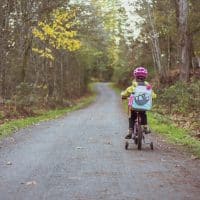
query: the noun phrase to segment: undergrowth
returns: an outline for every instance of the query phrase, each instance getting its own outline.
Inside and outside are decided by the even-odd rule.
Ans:
[[[187,129],[193,130],[193,134],[199,135],[200,131],[200,80],[193,80],[192,82],[188,83],[178,82],[175,84],[169,87],[163,89],[159,89],[158,92],[158,97],[155,102],[155,107],[156,111],[160,113],[160,114],[167,115],[178,125]]]
[[[94,101],[96,95],[93,90],[93,86],[90,85],[89,87],[90,91],[90,95],[88,96],[83,97],[76,101],[75,105],[69,107],[52,110],[41,113],[37,116],[33,117],[29,117],[22,119],[12,120],[0,125],[0,139],[2,139],[10,135],[14,132],[18,131],[20,129],[28,127],[28,126],[36,124],[40,122],[55,119],[62,116],[67,114],[68,113],[87,106],[88,105]]]

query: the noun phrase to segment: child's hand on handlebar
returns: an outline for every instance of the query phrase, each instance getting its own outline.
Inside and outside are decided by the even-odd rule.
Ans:
[[[121,96],[122,101],[123,100],[127,99],[127,97],[123,96]]]

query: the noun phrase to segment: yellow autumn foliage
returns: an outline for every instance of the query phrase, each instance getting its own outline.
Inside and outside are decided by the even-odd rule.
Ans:
[[[81,43],[78,39],[74,38],[77,36],[77,31],[73,30],[73,26],[75,25],[74,19],[76,15],[76,11],[74,10],[68,11],[54,10],[52,14],[52,22],[48,23],[46,21],[42,22],[39,22],[37,28],[33,28],[33,35],[41,41],[43,41],[47,46],[51,46],[56,49],[61,49],[69,51],[75,51],[81,48]],[[46,48],[45,50],[36,48],[33,48],[33,51],[39,54],[40,54],[41,57],[45,57],[50,59],[54,59],[53,55],[51,50]]]
[[[46,48],[44,49],[46,50],[42,50],[37,48],[32,48],[32,51],[39,54],[41,56],[39,57],[44,57],[50,59],[50,60],[54,60],[54,57],[52,55],[52,51],[50,49]]]

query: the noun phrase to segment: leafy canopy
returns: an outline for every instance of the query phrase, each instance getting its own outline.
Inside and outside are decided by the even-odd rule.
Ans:
[[[42,22],[42,21],[38,23],[38,26],[33,29],[33,35],[48,46],[48,49],[47,47],[43,49],[35,48],[31,49],[35,52],[38,53],[41,57],[45,57],[53,60],[55,58],[53,57],[51,48],[54,49],[58,50],[60,49],[68,51],[75,51],[81,48],[81,43],[77,38],[76,40],[77,35],[77,31],[74,30],[74,26],[77,24],[75,20],[76,15],[76,11],[74,10],[55,10],[51,15],[51,21],[49,22],[46,21]]]

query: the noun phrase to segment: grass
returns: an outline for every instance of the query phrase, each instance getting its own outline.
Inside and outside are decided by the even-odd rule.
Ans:
[[[148,121],[152,129],[155,133],[158,133],[164,135],[168,140],[169,141],[175,144],[182,145],[186,147],[190,152],[194,154],[200,158],[200,141],[189,134],[188,130],[186,130],[176,126],[171,120],[169,120],[164,116],[157,113],[151,112],[149,112],[148,115]]]
[[[182,128],[176,126],[172,121],[167,118],[167,116],[164,116],[155,112],[152,111],[147,113],[148,115],[148,122],[152,130],[157,134],[163,135],[170,143],[181,145],[183,146],[192,153],[200,158],[200,141],[189,134],[189,131]],[[112,84],[111,87],[119,94],[120,94],[120,90]],[[124,102],[123,107],[124,105],[124,110],[128,111],[127,110],[127,102]]]
[[[42,114],[36,117],[30,117],[23,119],[14,120],[3,124],[0,127],[0,140],[6,137],[11,135],[15,132],[23,128],[25,128],[31,125],[33,125],[43,121],[46,121],[58,118],[67,114],[71,112],[82,108],[87,106],[93,102],[96,96],[93,89],[93,85],[90,85],[89,88],[91,92],[91,95],[86,97],[83,97],[77,101],[76,105],[74,106],[61,109],[52,110],[45,112]]]

